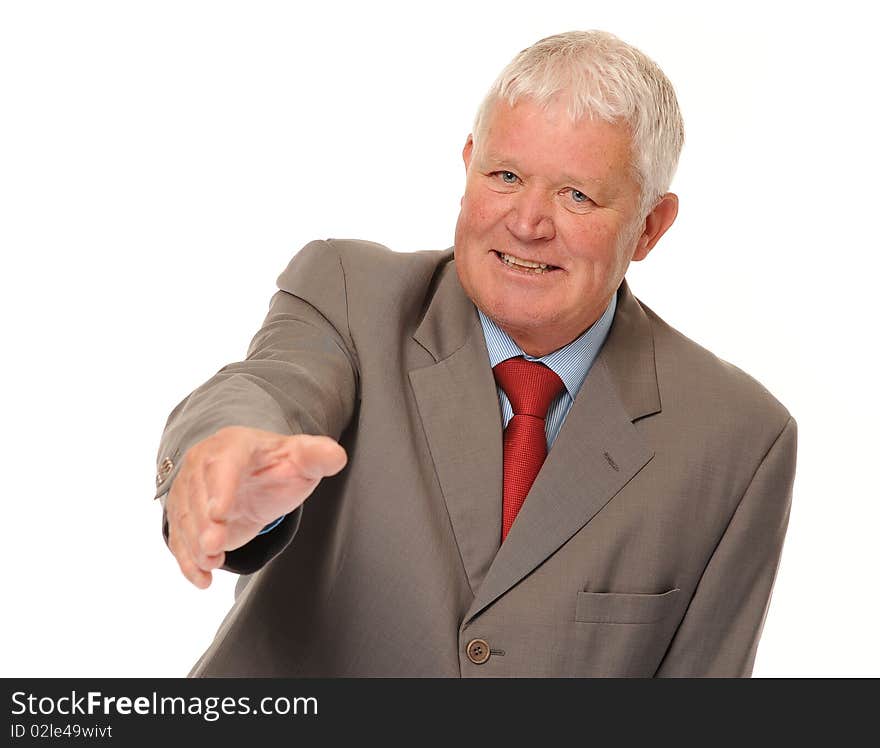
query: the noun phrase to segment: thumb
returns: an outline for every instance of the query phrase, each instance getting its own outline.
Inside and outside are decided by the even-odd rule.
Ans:
[[[291,458],[295,461],[301,472],[301,477],[312,480],[336,474],[343,469],[347,462],[347,455],[345,449],[332,438],[325,436],[303,435],[295,435],[290,438]]]

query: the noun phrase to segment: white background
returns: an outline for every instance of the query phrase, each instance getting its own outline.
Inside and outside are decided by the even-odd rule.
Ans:
[[[459,155],[481,97],[508,59],[541,37],[573,28],[605,28],[640,48],[659,63],[676,86],[688,135],[673,189],[682,198],[679,218],[645,263],[633,265],[627,277],[636,295],[682,332],[755,376],[790,409],[800,424],[798,467],[789,532],[754,672],[756,676],[879,676],[877,408],[875,386],[877,236],[876,53],[865,4],[737,3],[533,2],[356,3],[152,2],[4,2],[0,10],[0,215],[3,411],[3,606],[0,660],[3,676],[183,676],[207,646],[232,599],[234,576],[220,571],[206,592],[187,583],[160,537],[160,505],[152,500],[158,441],[173,405],[228,362],[241,360],[265,313],[278,275],[296,250],[315,237],[365,237],[401,251],[450,247],[465,175]]]

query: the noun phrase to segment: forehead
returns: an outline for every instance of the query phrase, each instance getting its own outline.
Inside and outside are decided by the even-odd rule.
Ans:
[[[558,176],[569,176],[592,181],[615,181],[626,180],[631,176],[632,144],[629,127],[623,122],[610,122],[585,116],[576,121],[572,121],[563,104],[556,102],[546,108],[529,99],[521,99],[513,107],[503,100],[496,102],[490,112],[480,141],[475,144],[482,157],[497,163],[506,162],[517,165],[519,169],[554,178]]]

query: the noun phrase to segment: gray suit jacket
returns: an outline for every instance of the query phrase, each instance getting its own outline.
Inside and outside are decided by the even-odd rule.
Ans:
[[[157,498],[166,493],[188,448],[225,425],[245,425],[282,433],[326,434],[339,439],[350,459],[344,471],[321,482],[315,492],[276,529],[227,554],[226,569],[240,574],[233,606],[189,676],[447,676],[451,677],[638,676],[750,676],[774,583],[789,515],[796,451],[796,422],[761,384],[672,329],[621,285],[612,328],[505,542],[501,545],[502,429],[498,399],[477,311],[457,280],[452,249],[401,254],[367,241],[313,241],[298,253],[278,279],[279,289],[244,361],[227,365],[173,409],[160,444]]]

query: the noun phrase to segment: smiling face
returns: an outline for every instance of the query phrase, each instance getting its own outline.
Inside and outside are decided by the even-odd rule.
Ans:
[[[468,176],[455,233],[455,264],[462,286],[475,305],[507,332],[525,352],[538,357],[558,349],[586,331],[601,315],[621,283],[630,261],[643,259],[676,217],[677,198],[669,192],[646,219],[638,215],[640,187],[632,172],[630,136],[627,126],[584,118],[573,124],[559,103],[546,111],[526,98],[512,107],[505,101],[496,102],[476,148],[470,135],[462,152]]]

